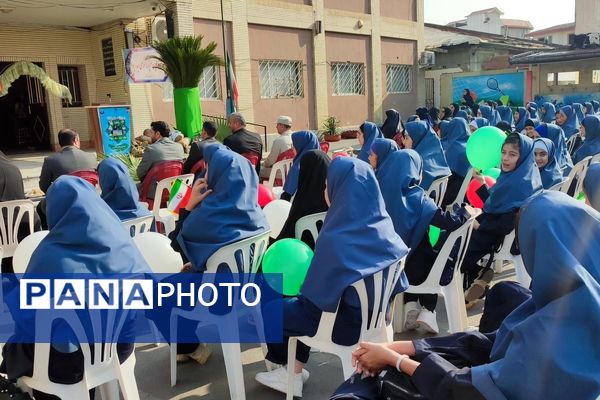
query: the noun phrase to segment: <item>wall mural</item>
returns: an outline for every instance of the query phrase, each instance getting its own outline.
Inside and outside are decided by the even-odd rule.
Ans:
[[[474,76],[466,76],[454,75],[452,79],[453,94],[452,98],[454,103],[465,104],[468,102],[466,97],[469,92],[474,103],[478,103],[482,101],[496,101],[501,100],[504,105],[509,105],[514,107],[524,105],[526,86],[526,72],[516,72],[512,73],[485,74]]]

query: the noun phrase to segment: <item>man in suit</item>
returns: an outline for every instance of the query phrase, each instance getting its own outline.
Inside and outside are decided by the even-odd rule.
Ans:
[[[167,123],[163,121],[156,121],[151,123],[152,134],[151,139],[151,143],[145,150],[141,161],[137,169],[137,174],[140,182],[143,182],[147,174],[153,166],[157,163],[165,161],[182,161],[184,158],[184,151],[182,145],[173,141],[169,138],[170,134],[170,129]],[[157,182],[152,182],[148,195],[149,198],[154,198],[154,194]]]
[[[259,136],[255,133],[246,130],[246,124],[245,119],[241,113],[235,112],[230,115],[228,121],[228,125],[232,132],[232,134],[224,139],[224,145],[228,147],[232,150],[240,154],[249,153],[255,154],[258,158],[256,169],[257,174],[260,174],[260,165],[262,157],[263,145]]]
[[[211,121],[204,121],[201,136],[201,140],[192,143],[188,157],[184,164],[183,171],[184,174],[188,174],[199,161],[203,160],[203,153],[205,148],[210,145],[219,143],[215,137],[217,133],[217,127],[215,123]]]

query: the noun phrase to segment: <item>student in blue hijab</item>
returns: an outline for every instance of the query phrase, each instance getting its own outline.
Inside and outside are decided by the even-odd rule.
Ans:
[[[555,119],[556,111],[556,109],[553,103],[549,102],[545,102],[541,108],[541,112],[542,122],[547,123],[554,123]]]
[[[447,129],[446,140],[442,140],[442,144],[447,162],[451,173],[442,204],[442,208],[452,203],[456,198],[463,182],[471,167],[466,155],[466,145],[469,138],[469,129],[466,122],[461,118],[451,120]]]
[[[550,139],[544,138],[539,138],[534,141],[534,147],[535,161],[539,170],[544,189],[549,189],[555,185],[562,182],[564,178],[555,156],[555,148],[554,144]]]
[[[391,375],[397,364],[399,370],[411,377],[408,382],[398,379],[401,387],[420,394],[428,400],[487,400],[570,399],[595,400],[600,392],[600,358],[596,357],[597,339],[590,328],[600,326],[600,303],[597,296],[600,290],[600,213],[560,192],[548,190],[525,205],[520,217],[518,237],[526,270],[532,278],[531,297],[506,317],[497,332],[486,334],[477,332],[459,333],[448,336],[380,344],[362,342],[353,354],[358,373],[343,384],[331,399],[381,400],[376,378],[360,379],[360,372],[372,377],[384,369]]]
[[[493,270],[487,266],[483,269],[477,262],[484,256],[493,253],[497,247],[515,227],[515,216],[524,202],[530,197],[540,192],[543,188],[540,173],[535,163],[534,146],[533,140],[523,135],[515,133],[508,136],[502,148],[501,173],[493,187],[489,191],[481,174],[473,175],[483,186],[476,191],[480,198],[485,201],[482,215],[478,216],[465,257],[460,270],[465,274],[465,301],[470,302],[475,301],[484,295],[493,277]]]
[[[388,139],[384,139],[378,138],[372,141],[371,150],[369,157],[369,162],[372,168],[376,171],[383,166],[383,165],[392,153],[399,150],[398,146],[395,141]]]
[[[371,149],[371,145],[373,141],[377,138],[385,138],[381,132],[378,127],[373,122],[365,121],[359,128],[359,132],[357,137],[359,144],[362,146],[357,158],[369,164],[369,154]]]
[[[585,115],[583,109],[583,105],[580,103],[572,103],[572,107],[577,117],[579,122],[581,123],[581,122],[585,117]]]
[[[409,116],[407,120],[406,119],[406,123],[415,121],[419,121],[420,119],[418,115],[414,114],[410,116]]]
[[[438,137],[430,127],[428,123],[423,121],[415,121],[406,124],[405,128],[406,132],[403,143],[405,148],[414,149],[420,155],[424,162],[423,175],[421,186],[423,189],[428,190],[432,182],[437,179],[442,177],[451,175],[440,141]]]
[[[600,162],[591,164],[586,173],[583,184],[583,190],[585,194],[586,199],[586,203],[595,209],[600,212]]]
[[[508,106],[499,106],[498,105],[497,110],[502,120],[510,124],[512,128],[513,122],[513,113],[510,107]]]
[[[515,131],[520,134],[524,129],[526,120],[530,118],[530,115],[528,110],[524,107],[518,107],[514,114]]]
[[[405,271],[410,285],[418,285],[425,281],[436,259],[436,254],[433,249],[428,236],[429,226],[433,225],[448,232],[452,232],[461,226],[464,220],[449,213],[443,212],[425,192],[419,185],[421,177],[423,162],[418,153],[413,150],[401,150],[391,154],[385,164],[378,169],[377,177],[386,208],[393,222],[395,231],[407,245],[411,249],[405,265]],[[420,328],[432,333],[439,333],[435,312],[437,301],[437,294],[425,294],[421,295],[405,294],[404,298],[405,306],[405,330]]]
[[[402,125],[400,113],[394,109],[390,109],[385,112],[386,114],[386,119],[381,127],[381,131],[384,137],[388,139],[393,139],[396,134],[402,130],[401,123]]]
[[[289,171],[283,188],[283,192],[281,196],[281,199],[289,201],[294,195],[297,189],[298,183],[298,178],[300,167],[300,160],[307,151],[320,149],[319,139],[313,132],[307,131],[299,131],[293,133],[291,137],[293,146],[296,151],[296,156],[294,157],[292,166]]]
[[[138,201],[139,197],[138,191],[124,164],[116,158],[109,157],[101,162],[98,166],[99,184],[102,190],[101,197],[111,208],[120,219],[122,221],[134,218],[150,215],[150,211],[140,205]]]
[[[273,363],[286,365],[288,336],[314,335],[323,312],[339,312],[331,338],[334,343],[349,345],[356,343],[360,332],[361,320],[358,299],[354,290],[348,288],[354,283],[390,267],[407,255],[408,249],[400,237],[395,233],[393,223],[385,209],[385,205],[372,169],[368,164],[350,157],[340,157],[332,160],[327,178],[326,201],[331,204],[316,244],[315,252],[304,283],[298,296],[284,299],[283,308],[284,339],[282,344],[268,344],[267,359]],[[309,376],[302,371],[302,366],[307,362],[310,349],[299,341],[296,355],[295,378],[292,389],[295,397],[301,397],[303,384]],[[256,377],[257,381],[278,391],[287,392],[287,367],[282,367],[270,372],[259,373]],[[409,285],[403,272],[392,294],[397,294]]]
[[[558,164],[562,171],[564,176],[568,175],[573,167],[572,161],[566,145],[565,135],[561,127],[555,124],[546,124],[544,123],[537,127],[536,130],[542,138],[549,138],[554,144],[555,150],[555,154]]]
[[[537,116],[538,108],[537,104],[533,102],[529,102],[527,105],[527,110],[529,113],[530,118],[534,119],[538,119],[538,114]]]
[[[455,114],[454,118],[462,118],[466,121],[469,122],[470,120],[469,115],[466,110],[460,110]]]
[[[495,126],[501,120],[497,111],[488,105],[483,105],[479,107],[480,116],[488,120],[490,125]]]
[[[481,117],[476,117],[470,122],[469,126],[470,132],[474,132],[481,127],[490,126],[490,125],[489,121],[485,118]]]
[[[126,230],[122,226],[121,222],[111,209],[97,194],[94,188],[81,178],[70,176],[61,176],[50,187],[47,193],[47,219],[49,232],[34,251],[24,274],[88,274],[151,273],[150,269]],[[54,344],[50,356],[48,374],[51,380],[67,384],[77,383],[83,378],[83,354],[77,345]],[[34,362],[33,344],[8,343],[3,347],[4,371],[10,380],[23,376],[31,376]],[[134,344],[118,344],[117,351],[121,362],[127,359],[134,349]],[[17,329],[29,329],[35,324],[33,320],[26,323],[21,317],[14,320],[23,323],[27,327],[17,324]],[[55,399],[55,397],[36,392],[34,394],[36,399]],[[121,334],[132,329],[127,322]]]
[[[567,140],[572,136],[578,133],[579,129],[580,121],[576,113],[572,107],[567,105],[562,107],[556,117],[556,124],[560,126],[564,133]]]
[[[594,115],[584,117],[581,126],[581,134],[585,139],[580,147],[573,153],[573,163],[576,164],[588,156],[594,156],[600,153],[600,117]]]
[[[444,142],[447,141],[447,134],[449,126],[449,124],[451,120],[443,120],[440,122],[439,129],[439,135],[442,146],[444,146]]]
[[[593,108],[593,112],[597,114],[600,109],[600,102],[596,100],[591,100],[590,103],[592,104]]]
[[[585,116],[591,115],[595,115],[594,107],[593,106],[591,102],[586,102],[584,103],[585,111]]]

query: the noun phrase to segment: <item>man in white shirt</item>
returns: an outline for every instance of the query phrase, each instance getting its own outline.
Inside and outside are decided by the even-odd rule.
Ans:
[[[272,143],[272,148],[268,156],[264,161],[263,167],[261,169],[260,174],[261,178],[268,179],[272,168],[280,154],[288,150],[292,147],[292,141],[291,136],[292,132],[291,128],[292,124],[292,119],[288,116],[280,116],[277,120],[276,125],[276,129],[279,135]]]

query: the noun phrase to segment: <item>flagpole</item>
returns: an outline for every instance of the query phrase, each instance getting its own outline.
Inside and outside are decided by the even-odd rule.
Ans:
[[[224,11],[223,4],[223,0],[220,0],[221,16],[221,24],[222,32],[223,48],[225,65],[226,79],[226,83],[230,82],[230,77],[229,70],[227,49],[225,31]],[[225,104],[225,115],[228,115],[228,107],[229,101],[232,101],[231,91],[228,83],[226,85],[227,96]]]

